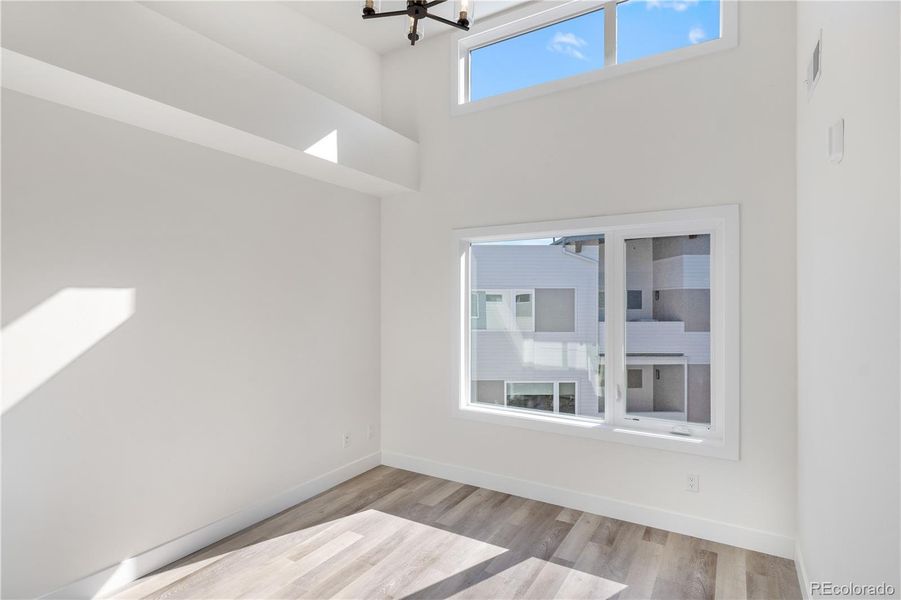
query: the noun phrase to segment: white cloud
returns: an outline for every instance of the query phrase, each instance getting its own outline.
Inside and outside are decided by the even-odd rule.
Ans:
[[[695,26],[689,31],[688,36],[689,39],[692,44],[697,44],[706,39],[707,35],[703,28],[699,26]]]
[[[646,7],[648,10],[653,9],[671,9],[677,12],[682,12],[693,6],[698,4],[700,0],[646,0]]]
[[[588,46],[588,42],[584,39],[572,33],[557,32],[550,41],[547,46],[548,51],[564,54],[579,60],[587,60],[586,56],[580,49]]]

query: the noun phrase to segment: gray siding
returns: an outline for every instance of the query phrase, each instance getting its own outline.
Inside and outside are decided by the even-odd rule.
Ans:
[[[691,364],[688,368],[688,421],[696,423],[710,423],[711,413],[711,396],[710,381],[711,373],[709,364]]]
[[[655,372],[654,384],[654,411],[668,411],[681,412],[685,411],[685,367],[681,365],[653,365]],[[656,379],[656,372],[660,375],[660,379]]]
[[[680,236],[660,237],[654,238],[653,245],[653,261],[676,256],[689,255],[710,255],[710,235],[704,235],[699,235],[693,238],[689,236]]]
[[[652,376],[653,372],[650,365],[629,365],[627,369],[627,374],[636,371],[641,372],[641,385],[633,387],[633,383],[637,383],[631,376],[627,375],[630,380],[627,385],[626,395],[627,401],[627,412],[647,412],[653,410],[653,380]]]
[[[680,321],[685,323],[685,331],[710,332],[710,289],[665,289],[656,291],[654,303],[654,319],[661,321]]]

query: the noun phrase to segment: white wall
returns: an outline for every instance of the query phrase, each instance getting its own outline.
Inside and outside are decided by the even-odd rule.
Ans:
[[[314,90],[240,53],[247,52],[258,59],[263,50],[275,52],[273,48],[237,43],[244,39],[217,31],[217,37],[227,38],[238,50],[226,47],[203,34],[139,3],[127,2],[11,2],[2,4],[2,45],[6,49],[41,62],[11,60],[11,77],[4,65],[4,86],[151,129],[187,139],[369,193],[418,188],[418,149],[415,143]],[[360,74],[359,95],[379,96],[377,87],[364,84],[372,76],[366,65],[347,59],[336,81],[348,81]],[[330,159],[307,155],[304,151],[330,137],[336,151]],[[66,75],[39,63],[46,63],[95,81],[71,80]],[[195,25],[198,9],[182,10],[194,20],[173,9],[165,9]],[[270,5],[252,3],[242,8],[253,15]],[[265,37],[271,33],[264,28],[247,29],[246,35]],[[288,56],[301,50],[294,43],[283,50]],[[319,85],[324,78],[320,72],[311,82]],[[328,46],[340,46],[339,35]],[[233,17],[232,8],[221,11]]]
[[[2,249],[3,327],[29,317],[33,308],[65,288],[134,288],[135,314],[2,415],[3,597],[27,597],[44,593],[274,495],[379,449],[379,439],[366,440],[367,424],[378,431],[379,347],[379,205],[375,199],[15,93],[3,94],[3,180]],[[342,450],[341,432],[352,432],[353,445]],[[68,315],[74,325],[84,317]]]
[[[176,21],[243,55],[372,119],[378,120],[380,116],[380,58],[376,52],[302,14],[290,2],[176,1],[161,2],[152,1],[141,4]]]
[[[899,4],[895,2],[803,2],[798,5],[797,105],[798,109],[798,353],[799,359],[798,516],[799,544],[808,580],[866,583],[889,582],[899,589],[899,289],[899,97]],[[822,28],[822,76],[810,100],[803,84],[808,57]],[[828,162],[827,128],[839,118],[845,118],[846,155],[840,164]]]
[[[443,36],[383,57],[383,113],[387,125],[421,141],[423,191],[382,201],[382,387],[383,451],[410,455],[769,532],[788,545],[795,532],[796,330],[795,301],[795,60],[795,5],[781,2],[747,2],[740,6],[740,44],[736,49],[489,110],[450,118],[450,46]],[[447,417],[452,400],[453,228],[722,204],[740,203],[742,220],[741,461],[712,459]],[[687,473],[700,474],[701,494],[684,492]]]

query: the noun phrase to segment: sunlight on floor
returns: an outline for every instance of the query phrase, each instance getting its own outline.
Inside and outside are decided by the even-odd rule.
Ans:
[[[504,547],[373,509],[369,509],[342,518],[262,540],[250,537],[245,541],[235,538],[219,550],[212,548],[189,562],[147,577],[115,593],[115,598],[137,598],[164,588],[168,597],[320,597],[354,598],[365,597],[437,597],[445,593],[448,582],[464,596],[486,597],[511,596],[516,592],[509,584],[531,574],[539,585],[543,580],[563,582],[563,589],[591,590],[592,598],[608,598],[625,589],[625,585],[534,557],[513,555]],[[100,595],[108,594],[114,589],[108,584]]]
[[[4,328],[2,332],[3,354],[2,409],[4,413],[47,381],[131,317],[135,310],[135,288],[65,288],[38,305]]]

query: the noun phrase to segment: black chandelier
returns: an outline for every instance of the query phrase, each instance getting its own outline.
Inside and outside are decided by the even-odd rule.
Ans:
[[[429,9],[446,2],[448,0],[406,0],[406,9],[384,12],[378,12],[376,8],[376,0],[364,0],[362,15],[362,19],[369,19],[398,16],[406,16],[408,21],[407,28],[407,38],[413,46],[422,38],[422,28],[419,23],[425,17],[468,32],[471,23],[472,15],[471,6],[472,0],[457,0],[457,22],[430,13]]]

